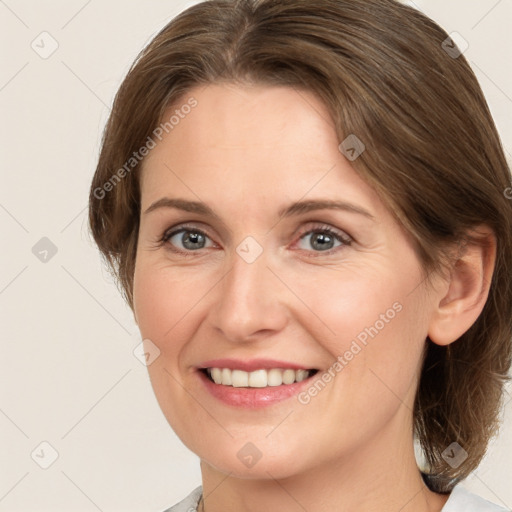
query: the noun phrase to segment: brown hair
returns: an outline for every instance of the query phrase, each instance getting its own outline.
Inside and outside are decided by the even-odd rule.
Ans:
[[[512,203],[503,193],[510,185],[510,173],[492,116],[475,76],[463,55],[447,51],[447,33],[425,15],[393,0],[210,0],[193,6],[172,20],[139,55],[120,87],[104,134],[99,162],[91,185],[89,219],[92,234],[129,305],[133,309],[132,290],[140,211],[139,175],[142,161],[132,156],[149,141],[170,105],[175,105],[196,85],[223,82],[252,83],[287,86],[315,92],[330,109],[340,141],[354,133],[367,148],[352,166],[373,187],[414,241],[426,277],[442,268],[444,247],[463,241],[469,229],[483,222],[493,229],[497,239],[497,257],[488,299],[479,318],[464,335],[447,347],[437,346],[427,338],[424,363],[414,407],[414,427],[429,467],[424,479],[432,490],[445,493],[476,468],[485,453],[488,441],[497,432],[503,388],[511,364],[512,316]],[[453,442],[459,442],[469,456],[457,469],[449,466],[441,453]]]

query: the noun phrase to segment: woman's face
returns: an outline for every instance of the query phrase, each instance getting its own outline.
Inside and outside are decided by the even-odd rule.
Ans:
[[[351,167],[353,136],[343,145],[344,157],[327,109],[315,95],[283,87],[244,87],[215,84],[191,90],[182,102],[184,106],[192,96],[198,104],[193,108],[174,107],[167,118],[179,109],[179,121],[148,155],[141,178],[142,205],[134,284],[135,315],[149,354],[149,372],[154,391],[166,418],[181,440],[208,464],[234,476],[253,478],[283,478],[335,460],[367,461],[412,442],[411,417],[421,357],[434,301],[425,287],[418,259],[410,242],[376,194]],[[204,369],[214,367],[213,376],[224,383],[212,383]]]

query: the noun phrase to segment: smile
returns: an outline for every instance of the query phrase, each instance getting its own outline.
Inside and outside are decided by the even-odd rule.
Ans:
[[[200,362],[196,367],[196,373],[204,391],[218,403],[220,402],[231,407],[247,409],[257,409],[285,402],[301,392],[306,387],[310,384],[319,370],[315,368],[308,368],[303,362],[264,358],[247,359],[233,358],[219,358]]]
[[[275,368],[269,369],[260,369],[249,372],[238,369],[222,368],[214,367],[212,368],[207,368],[203,370],[211,381],[219,385],[241,388],[241,387],[258,388],[273,387],[292,384],[301,382],[315,374],[318,370],[296,369],[298,370],[288,368],[286,369]]]

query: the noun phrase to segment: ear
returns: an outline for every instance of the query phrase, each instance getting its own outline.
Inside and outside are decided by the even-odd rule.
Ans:
[[[492,229],[485,225],[480,225],[467,234],[478,238],[478,241],[473,241],[468,237],[460,247],[459,253],[452,264],[449,277],[443,280],[443,284],[436,293],[433,313],[430,320],[428,335],[431,341],[439,345],[447,345],[455,341],[467,331],[474,323],[481,313],[487,300],[495,264],[496,256],[496,238]]]

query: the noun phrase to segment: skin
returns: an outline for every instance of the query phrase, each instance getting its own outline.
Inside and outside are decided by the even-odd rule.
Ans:
[[[469,245],[449,277],[436,276],[431,287],[426,284],[413,244],[369,185],[361,179],[338,148],[340,143],[326,107],[314,94],[283,87],[243,86],[232,84],[213,84],[192,89],[184,98],[195,97],[199,105],[152,150],[144,162],[141,184],[141,218],[134,282],[134,313],[142,335],[160,350],[159,356],[148,368],[154,390],[165,417],[182,441],[200,457],[205,506],[207,512],[279,510],[284,511],[440,511],[448,497],[429,491],[423,483],[415,461],[412,438],[412,411],[426,335],[438,344],[450,344],[471,326],[484,306],[495,259],[493,235],[483,225],[480,231],[491,240],[487,249]],[[402,308],[335,377],[326,387],[305,405],[294,397],[261,410],[247,410],[225,405],[204,391],[195,367],[210,358],[231,357],[245,360],[260,357],[285,360],[325,371],[349,349],[352,341],[398,301]],[[369,211],[375,220],[350,212],[325,209],[279,219],[278,211],[292,202],[307,199],[345,200]],[[144,212],[163,196],[207,203],[220,219],[167,207]],[[159,246],[163,233],[184,223],[207,234],[206,246],[191,250],[184,246],[181,234]],[[333,240],[326,251],[319,250],[309,230],[326,226],[353,240],[349,246]],[[248,235],[257,240],[264,252],[252,263],[247,263],[235,250]],[[249,441],[261,452],[261,459],[250,469],[239,460],[236,453]],[[172,251],[171,247],[190,253],[186,256]]]

